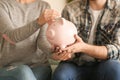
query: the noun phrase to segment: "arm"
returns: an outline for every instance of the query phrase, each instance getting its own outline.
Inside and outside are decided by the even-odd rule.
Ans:
[[[86,44],[85,44],[84,48],[85,47],[82,52],[87,54],[87,55],[91,56],[95,58],[102,59],[107,59],[107,48],[104,46],[98,46]]]
[[[79,36],[75,35],[76,42],[72,45],[71,45],[68,47],[62,50],[65,50],[70,53],[74,54],[75,53],[81,52],[88,55],[93,57],[96,58],[103,59],[107,59],[107,48],[104,46],[100,46],[90,45],[84,42],[83,41]]]
[[[8,14],[5,12],[6,11],[1,8],[0,9],[0,18],[1,16],[0,21],[0,30],[1,34],[6,34],[6,36],[10,38],[13,42],[18,42],[25,39],[35,32],[35,31],[39,29],[39,23],[38,25],[37,20],[34,21],[29,23],[26,25],[19,28],[14,29],[13,26],[14,28],[14,26],[11,21]]]
[[[107,49],[108,60],[109,59],[115,59],[115,60],[120,58],[120,21],[119,21],[117,26],[115,27],[117,27],[115,31],[116,32],[115,35],[114,41],[110,42],[112,43],[110,44],[105,45]]]
[[[79,36],[75,35],[76,42],[73,44],[69,46],[64,49],[62,49],[61,53],[59,50],[58,52],[53,54],[53,59],[58,60],[67,60],[71,58],[73,54],[80,52],[84,53],[95,58],[103,59],[107,59],[107,48],[104,46],[98,46],[90,45],[86,43],[83,42],[83,41]]]
[[[81,52],[87,55],[91,56],[95,58],[97,58],[101,60],[110,59],[119,59],[120,49],[120,29],[118,29],[116,36],[115,40],[114,38],[115,41],[110,44],[109,44],[102,46],[90,45],[86,43],[84,43],[82,39],[78,36],[77,35],[75,36],[76,40],[77,41],[73,44],[64,49],[63,50],[64,53],[60,54],[62,55],[56,55],[58,54],[54,55],[54,57],[52,58],[56,59],[57,58],[59,60],[66,60],[70,58],[71,58],[71,57],[74,53]]]
[[[46,13],[45,12],[47,11],[44,11],[41,15],[43,16],[39,16],[38,19],[34,20],[35,21],[30,22],[27,24],[18,28],[13,28],[16,26],[14,25],[13,25],[12,21],[10,19],[9,12],[6,11],[8,10],[6,10],[2,7],[0,5],[0,18],[1,16],[0,21],[0,32],[3,36],[3,38],[10,40],[12,42],[18,42],[24,40],[30,36],[35,32],[41,27],[42,27],[43,23],[44,25],[48,19],[44,19],[48,17],[45,17]],[[50,7],[48,6],[43,8],[45,8],[45,9]]]
[[[116,32],[115,35],[114,40],[112,41],[108,44],[104,44],[103,46],[91,45],[88,44],[83,42],[83,40],[79,37],[77,36],[76,38],[77,42],[75,44],[71,45],[65,49],[63,51],[69,54],[68,55],[68,56],[66,57],[63,59],[63,57],[59,55],[59,59],[57,54],[56,53],[57,57],[56,58],[60,60],[64,60],[66,60],[70,58],[69,56],[68,58],[69,55],[71,55],[77,52],[83,52],[83,53],[93,57],[96,58],[101,59],[99,60],[112,59],[119,59],[120,49],[120,32],[119,25],[118,25],[114,27],[118,27],[117,30],[114,31]],[[63,12],[62,16],[67,19],[71,21],[72,17],[71,19],[70,11],[71,13],[70,9],[66,9],[66,7],[63,11]],[[66,54],[61,54],[64,55],[66,56]],[[113,35],[112,33],[111,35]]]

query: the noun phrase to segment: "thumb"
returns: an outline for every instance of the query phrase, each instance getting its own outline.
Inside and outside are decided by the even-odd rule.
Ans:
[[[76,33],[75,36],[74,36],[77,42],[78,40],[80,43],[81,39]]]

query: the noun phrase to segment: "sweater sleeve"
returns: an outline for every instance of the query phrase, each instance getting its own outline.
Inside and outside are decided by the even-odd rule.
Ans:
[[[0,7],[0,34],[5,35],[6,35],[7,38],[10,38],[8,39],[14,42],[18,42],[21,41],[25,39],[35,32],[39,29],[39,26],[36,20],[29,23],[19,28],[13,28],[14,26],[12,23],[8,14],[4,9]]]
[[[30,22],[23,26],[18,27],[20,28],[14,28],[18,26],[14,26],[12,20],[11,22],[11,17],[9,15],[9,11],[7,10],[8,6],[6,5],[4,5],[4,2],[3,4],[1,0],[0,9],[0,35],[3,35],[3,38],[6,38],[8,42],[9,39],[10,42],[14,42],[14,43],[24,40],[30,36],[39,29],[41,25],[40,26],[37,22],[37,20],[34,20]],[[47,2],[41,1],[40,0],[40,4],[41,5],[37,6],[41,8],[40,12],[41,11],[40,13],[42,13],[42,10],[43,12],[46,8],[50,8],[50,6]]]

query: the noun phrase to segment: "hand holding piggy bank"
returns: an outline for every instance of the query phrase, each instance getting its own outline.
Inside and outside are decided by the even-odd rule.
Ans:
[[[48,23],[48,27],[46,31],[46,35],[47,39],[52,46],[53,47],[60,47],[62,49],[66,47],[66,46],[71,44],[75,42],[75,40],[74,35],[77,34],[77,30],[75,26],[72,22],[69,21],[64,19],[65,18],[57,18],[57,19],[53,21],[49,21]]]

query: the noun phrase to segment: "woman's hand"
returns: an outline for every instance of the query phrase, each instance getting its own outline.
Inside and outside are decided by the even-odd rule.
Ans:
[[[57,11],[56,11],[52,9],[47,9],[39,16],[38,20],[37,20],[40,25],[44,25],[45,23],[55,19],[61,16],[60,15]]]

